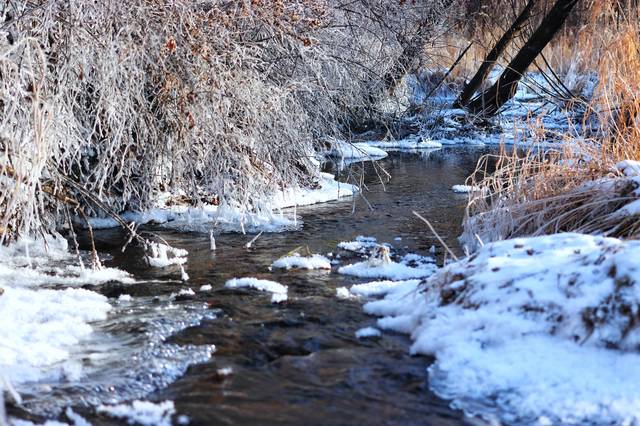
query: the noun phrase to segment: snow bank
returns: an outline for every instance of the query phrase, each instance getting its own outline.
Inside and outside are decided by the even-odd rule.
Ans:
[[[295,255],[283,257],[271,263],[273,268],[289,269],[293,268],[310,269],[308,270],[317,269],[331,269],[331,261],[322,255],[317,254],[307,257],[303,257],[296,253]]]
[[[263,291],[272,293],[271,303],[279,303],[287,300],[288,287],[273,281],[254,278],[235,278],[225,282],[225,287],[234,289],[241,288],[253,288],[260,291]]]
[[[80,288],[42,289],[44,285],[51,286],[55,285],[76,286],[87,284],[98,284],[112,280],[132,282],[132,278],[125,273],[116,269],[89,270],[73,264],[78,260],[67,251],[67,242],[60,236],[41,239],[24,238],[8,247],[0,246],[0,304],[0,369],[12,383],[18,384],[49,379],[77,378],[83,372],[77,365],[68,363],[69,351],[92,333],[91,322],[105,319],[111,307],[106,298],[94,292]]]
[[[436,355],[437,360],[429,369],[431,385],[435,392],[469,413],[496,417],[508,423],[559,422],[574,424],[631,424],[640,420],[640,329],[636,326],[640,308],[640,263],[640,241],[629,241],[575,234],[558,234],[549,236],[503,241],[486,245],[470,258],[451,264],[420,285],[415,281],[396,286],[378,284],[386,293],[385,298],[365,304],[366,312],[384,317],[377,321],[380,328],[410,333],[414,341],[410,352]]]
[[[158,194],[155,207],[143,212],[126,212],[121,215],[126,222],[134,222],[141,225],[151,223],[161,225],[166,228],[175,229],[182,231],[208,232],[214,227],[225,232],[280,232],[298,227],[298,219],[294,215],[274,214],[274,210],[297,206],[303,206],[336,200],[356,194],[359,190],[357,186],[337,181],[333,175],[322,172],[316,189],[294,187],[278,191],[265,200],[255,203],[260,207],[257,212],[249,212],[237,206],[204,204],[198,207],[170,204],[171,195],[167,193]],[[94,229],[112,228],[120,225],[113,218],[91,218],[90,223]],[[83,220],[80,225],[84,226]]]
[[[171,426],[171,416],[176,413],[173,401],[165,401],[158,404],[146,401],[135,400],[130,404],[123,404],[108,406],[103,405],[98,407],[97,410],[100,413],[104,413],[115,418],[126,419],[128,424],[137,424],[145,426]]]
[[[402,149],[400,150],[409,149],[413,150],[416,149],[436,149],[442,147],[442,143],[434,141],[426,137],[415,135],[403,139],[384,141],[367,141],[366,144],[372,147],[375,147],[383,149]]]
[[[356,185],[340,182],[335,180],[335,176],[327,173],[321,173],[321,178],[318,183],[318,187],[314,189],[304,188],[290,188],[277,192],[272,199],[272,206],[279,209],[297,206],[304,206],[332,201],[357,194],[360,190]]]

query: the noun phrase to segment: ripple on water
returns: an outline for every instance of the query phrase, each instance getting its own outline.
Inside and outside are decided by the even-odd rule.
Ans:
[[[148,297],[134,298],[128,302],[115,303],[108,320],[93,325],[95,331],[90,338],[84,341],[74,349],[64,367],[66,377],[61,381],[40,382],[36,384],[24,384],[19,390],[25,398],[25,408],[37,415],[56,416],[67,406],[95,406],[101,404],[112,404],[143,397],[166,386],[184,374],[190,365],[207,361],[216,349],[214,345],[177,345],[164,342],[167,338],[186,328],[199,325],[204,320],[216,318],[216,314],[203,303],[191,302],[175,302],[167,296],[154,298]]]

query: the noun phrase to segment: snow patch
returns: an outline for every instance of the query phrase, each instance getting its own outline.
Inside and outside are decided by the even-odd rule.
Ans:
[[[225,282],[225,287],[233,289],[242,288],[253,288],[257,290],[272,293],[272,303],[280,303],[287,300],[288,287],[273,281],[254,278],[235,278]]]
[[[165,401],[160,403],[156,403],[145,401],[136,400],[129,404],[109,405],[111,406],[102,405],[97,408],[98,413],[104,413],[115,418],[126,419],[128,424],[136,424],[146,426],[171,426],[171,416],[176,413],[173,401]]]
[[[482,189],[476,186],[464,185],[453,185],[451,189],[452,189],[453,192],[458,193],[465,193],[480,192],[481,190]]]
[[[294,268],[307,269],[311,270],[316,269],[331,269],[331,261],[322,255],[317,254],[307,257],[303,257],[298,254],[293,255],[280,258],[272,263],[273,268],[289,269]]]
[[[151,253],[146,256],[149,266],[161,268],[171,265],[184,265],[187,261],[188,250],[178,249],[162,243],[153,242],[149,244],[149,249]]]
[[[381,336],[381,332],[377,328],[371,327],[367,327],[357,330],[355,333],[356,338],[360,339],[367,338],[379,337]]]
[[[365,261],[340,267],[338,273],[346,275],[350,275],[365,278],[384,278],[392,280],[405,280],[413,278],[424,278],[430,276],[438,269],[434,264],[429,267],[414,268],[401,263],[397,263],[392,261],[388,263],[373,264],[369,261]]]

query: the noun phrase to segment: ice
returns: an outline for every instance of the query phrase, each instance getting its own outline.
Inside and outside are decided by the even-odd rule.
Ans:
[[[418,135],[414,135],[403,139],[378,141],[369,141],[365,142],[368,146],[384,149],[409,149],[413,150],[418,149],[435,149],[443,147],[441,143],[431,140],[430,138]]]
[[[225,287],[234,289],[247,287],[256,289],[257,290],[272,293],[272,303],[280,303],[287,300],[288,287],[273,281],[254,278],[235,278],[225,282]]]
[[[222,367],[224,368],[220,368],[217,370],[217,374],[220,376],[228,376],[233,374],[233,372],[234,372],[232,367]]]
[[[452,188],[451,188],[453,192],[460,193],[465,193],[478,192],[482,190],[479,187],[475,186],[465,185],[453,185]]]
[[[264,200],[256,200],[253,212],[234,205],[214,205],[205,203],[197,207],[182,205],[167,205],[168,194],[158,194],[155,206],[145,211],[140,212],[128,211],[121,215],[125,221],[140,224],[154,223],[166,228],[188,231],[205,232],[210,233],[210,247],[215,250],[215,240],[211,232],[212,227],[224,232],[278,232],[297,228],[298,221],[294,214],[279,214],[274,211],[291,207],[308,205],[336,200],[356,194],[360,190],[357,186],[337,181],[333,175],[320,172],[317,189],[292,187],[279,190]],[[94,229],[111,228],[120,226],[113,218],[90,218],[90,224]],[[80,225],[84,226],[83,220]]]
[[[355,333],[356,338],[361,339],[366,338],[379,337],[381,336],[381,332],[377,328],[371,327],[367,327],[357,330]]]
[[[308,270],[317,269],[331,269],[331,264],[330,260],[323,256],[318,254],[306,257],[300,256],[298,253],[293,255],[280,258],[272,263],[272,268],[292,269],[290,268],[310,269]]]
[[[336,297],[340,299],[346,299],[344,300],[352,299],[356,298],[353,294],[352,295],[347,287],[339,287],[337,288],[336,289]]]
[[[339,140],[333,139],[330,141],[331,145],[331,149],[329,154],[334,157],[349,160],[367,160],[384,158],[388,155],[387,152],[379,148],[374,147],[367,143],[350,143]]]
[[[350,294],[358,296],[368,297],[385,295],[393,289],[407,285],[411,288],[415,288],[420,282],[420,280],[392,281],[387,280],[383,281],[377,281],[361,284],[353,285],[349,290]]]
[[[128,424],[136,424],[146,426],[171,426],[171,416],[176,413],[173,401],[167,401],[156,403],[145,401],[136,400],[129,404],[110,405],[112,406],[103,405],[98,407],[97,411],[108,415],[115,418],[125,419]]]
[[[162,243],[152,242],[149,248],[151,252],[146,258],[150,266],[160,268],[172,265],[184,265],[187,261],[188,250],[178,249]]]
[[[73,365],[67,363],[70,349],[92,333],[91,322],[105,319],[111,307],[106,298],[89,290],[77,288],[67,288],[59,290],[38,288],[44,285],[65,284],[69,286],[77,286],[83,284],[96,284],[119,278],[130,282],[131,278],[125,273],[113,269],[93,270],[80,268],[71,264],[76,259],[67,252],[66,241],[59,237],[48,237],[44,239],[23,239],[11,246],[0,246],[0,287],[4,290],[0,297],[0,369],[14,385],[36,381],[46,378],[60,378],[78,374]]]
[[[326,173],[321,173],[318,188],[314,189],[298,188],[289,188],[276,193],[272,199],[272,207],[279,209],[296,206],[304,206],[332,201],[357,194],[360,190],[357,186],[350,184],[337,181],[333,175]]]
[[[369,261],[365,261],[340,267],[338,273],[346,275],[350,275],[365,278],[384,278],[392,280],[405,280],[413,278],[423,278],[432,275],[437,269],[435,264],[428,268],[416,268],[405,265],[401,263],[392,262],[374,265]]]

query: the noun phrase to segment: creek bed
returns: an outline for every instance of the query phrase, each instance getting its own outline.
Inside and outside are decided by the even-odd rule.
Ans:
[[[153,230],[173,245],[190,251],[186,270],[191,279],[185,284],[176,279],[180,273],[147,269],[139,256],[118,251],[123,237],[119,231],[100,231],[95,234],[100,251],[110,253],[109,265],[130,271],[140,283],[134,285],[106,284],[97,289],[120,307],[107,323],[97,325],[98,336],[110,336],[83,344],[79,357],[98,343],[110,361],[74,385],[45,387],[27,394],[27,407],[43,412],[41,406],[72,404],[95,425],[114,423],[113,419],[97,416],[77,403],[80,396],[87,404],[137,398],[146,392],[151,401],[174,400],[178,414],[187,415],[193,425],[226,424],[466,424],[469,420],[429,391],[427,370],[430,358],[408,356],[409,337],[385,332],[380,339],[356,339],[355,331],[375,324],[375,319],[364,314],[361,301],[336,298],[336,288],[370,281],[326,271],[269,271],[270,263],[298,247],[307,245],[312,253],[336,253],[337,242],[353,240],[357,235],[372,236],[403,251],[426,255],[437,240],[411,212],[416,210],[429,219],[450,247],[461,253],[457,242],[467,196],[452,192],[451,186],[464,183],[481,155],[496,151],[487,147],[452,147],[432,151],[394,152],[378,163],[392,176],[388,182],[381,182],[377,169],[370,163],[356,163],[337,173],[343,179],[361,177],[367,188],[362,197],[297,209],[305,224],[299,230],[261,235],[248,250],[245,245],[253,235],[223,234],[216,236],[218,250],[209,251],[209,235],[162,230]],[[271,304],[269,294],[223,288],[226,280],[236,277],[255,277],[277,281],[289,287],[289,301],[283,304]],[[217,347],[211,358],[203,363],[201,349],[211,345]],[[190,287],[196,294],[179,296],[167,301],[168,295]],[[114,301],[122,294],[130,294],[133,300],[129,305]],[[198,291],[202,285],[212,285],[210,291]],[[175,376],[165,380],[162,376],[167,371]],[[155,340],[145,346],[138,339]],[[181,312],[191,312],[191,317],[181,317]],[[109,391],[119,398],[104,397]]]

